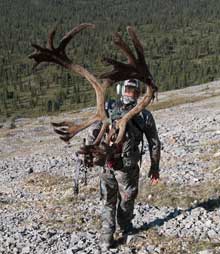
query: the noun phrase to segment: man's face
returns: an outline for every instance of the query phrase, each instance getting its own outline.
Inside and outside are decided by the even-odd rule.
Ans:
[[[124,96],[126,96],[130,97],[134,99],[138,99],[139,95],[139,93],[135,87],[129,86],[127,86],[125,87]]]

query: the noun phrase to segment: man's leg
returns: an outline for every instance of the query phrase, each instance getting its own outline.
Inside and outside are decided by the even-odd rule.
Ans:
[[[131,222],[134,216],[133,214],[135,198],[137,197],[138,191],[139,170],[139,166],[137,164],[135,167],[131,168],[125,168],[121,170],[116,171],[115,174],[116,179],[117,179],[119,191],[119,199],[117,211],[117,221],[119,226],[121,230],[125,232],[130,230],[132,228],[132,224]]]
[[[113,243],[113,235],[115,231],[116,225],[115,227],[116,219],[116,206],[117,202],[118,184],[116,178],[115,178],[113,170],[108,168],[104,168],[101,173],[100,176],[100,182],[101,194],[103,202],[102,221],[102,229],[101,236],[100,240],[102,245],[107,245],[105,246],[110,247]]]

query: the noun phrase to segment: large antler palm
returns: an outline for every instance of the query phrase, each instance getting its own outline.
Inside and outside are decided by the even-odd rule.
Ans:
[[[112,71],[104,73],[99,77],[102,78],[108,78],[114,81],[115,82],[128,79],[128,78],[132,79],[138,79],[144,82],[145,83],[149,82],[147,81],[153,79],[145,60],[143,47],[138,38],[134,29],[135,28],[133,28],[129,26],[127,30],[135,48],[137,54],[136,58],[132,51],[129,47],[124,41],[119,33],[115,33],[113,39],[114,43],[122,52],[127,58],[127,63],[122,63],[111,58],[104,58],[104,61],[110,64],[114,67]]]

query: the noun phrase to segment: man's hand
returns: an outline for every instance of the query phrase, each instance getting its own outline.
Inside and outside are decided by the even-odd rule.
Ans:
[[[84,165],[89,168],[92,167],[93,167],[93,157],[92,150],[95,148],[91,145],[86,145],[84,144],[81,148],[80,146],[80,151],[79,149],[78,153],[83,155],[84,157]]]
[[[110,147],[104,143],[100,144],[102,145],[83,145],[78,152],[79,154],[83,154],[84,156],[84,164],[88,167],[93,167],[94,165],[103,166],[104,166],[106,159],[114,150]]]
[[[160,177],[159,172],[159,170],[156,170],[151,168],[148,174],[148,176],[151,180],[151,184],[154,185],[156,185],[159,181],[159,175]]]

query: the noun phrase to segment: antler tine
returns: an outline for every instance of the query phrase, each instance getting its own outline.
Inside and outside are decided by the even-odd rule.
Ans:
[[[128,59],[128,63],[134,65],[136,64],[136,60],[134,55],[130,48],[129,47],[124,41],[119,33],[118,32],[114,34],[113,40],[115,45],[121,49],[124,54],[127,58]]]
[[[61,50],[65,50],[65,49],[67,45],[73,37],[81,31],[86,28],[90,28],[94,29],[95,27],[95,25],[90,23],[83,23],[75,27],[70,31],[64,35],[64,36],[61,40],[58,48]]]
[[[123,40],[121,36],[117,33],[115,34],[114,41],[115,45],[121,50],[123,54],[127,57],[128,61],[126,64],[115,60],[111,58],[104,58],[103,60],[108,63],[112,65],[113,65],[113,70],[109,71],[111,72],[106,72],[100,75],[100,78],[109,78],[113,80],[115,82],[121,81],[127,79],[138,79],[144,82],[145,82],[150,78],[151,80],[152,76],[150,73],[144,57],[144,51],[142,45],[139,40],[134,29],[132,27],[128,27],[127,29],[133,43],[136,51],[137,53],[137,59],[127,44]]]
[[[51,124],[55,127],[67,126],[70,127],[72,126],[72,122],[66,121],[62,121],[64,122],[54,123],[56,122],[51,122]]]
[[[92,28],[96,27],[92,24],[88,23],[84,23],[75,27],[62,38],[58,47],[54,48],[53,42],[55,35],[56,31],[56,27],[49,33],[47,42],[47,46],[43,48],[43,47],[33,44],[31,45],[37,50],[30,55],[29,54],[29,58],[34,59],[37,63],[34,67],[42,62],[50,62],[58,64],[66,68],[69,68],[71,63],[72,63],[70,59],[66,56],[65,49],[67,45],[74,36],[81,31],[86,28]]]
[[[140,66],[140,72],[142,72],[143,78],[144,80],[142,81],[146,82],[149,78],[150,79],[152,80],[153,78],[150,72],[147,64],[146,63],[144,55],[144,50],[142,45],[138,37],[137,36],[136,32],[134,28],[129,26],[128,28],[127,26],[127,30],[135,48],[138,58],[138,62]]]
[[[47,48],[51,50],[55,49],[54,48],[54,46],[53,42],[56,32],[57,28],[57,24],[49,33],[48,35]]]
[[[106,130],[109,125],[109,122],[107,121],[103,121],[103,124],[101,130],[100,130],[98,135],[93,143],[95,145],[99,145],[104,134]]]
[[[146,63],[144,55],[144,49],[138,37],[134,28],[128,25],[127,30],[135,48],[138,58],[138,62],[140,66],[139,67],[141,71],[142,69],[143,80],[141,80],[145,82],[149,80],[151,80],[152,81],[151,84],[156,92],[158,89],[154,82],[153,82],[153,78],[152,74],[151,74],[148,66]],[[154,95],[153,96],[154,98]]]
[[[145,64],[144,51],[143,47],[139,40],[135,31],[133,27],[129,26],[128,25],[127,30],[132,41],[137,53],[139,59],[140,59],[141,61],[142,59]]]
[[[83,130],[85,129],[97,121],[104,121],[106,117],[105,115],[103,116],[98,113],[99,109],[97,111],[97,113],[86,121],[81,124],[76,124],[72,123],[72,124],[68,126],[57,123],[53,123],[53,125],[58,125],[61,127],[62,127],[66,126],[67,128],[56,129],[55,127],[54,131],[61,136],[59,137],[66,142],[67,142],[78,133]],[[104,112],[104,107],[103,110]],[[107,127],[106,124],[105,126]],[[97,107],[98,109],[98,105]],[[103,96],[104,98],[104,95]]]

